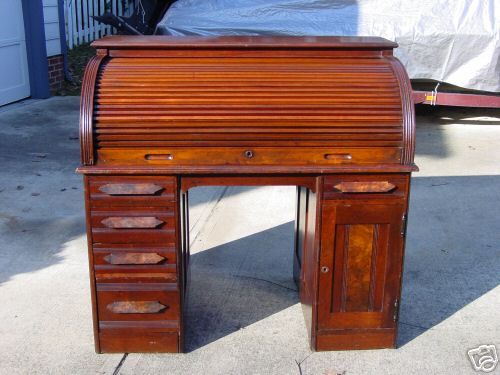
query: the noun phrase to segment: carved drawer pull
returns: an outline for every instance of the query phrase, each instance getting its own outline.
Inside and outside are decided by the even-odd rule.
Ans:
[[[386,193],[392,191],[397,187],[395,185],[387,181],[363,181],[359,182],[351,181],[345,181],[334,185],[334,188],[338,190],[343,193]]]
[[[164,222],[154,217],[109,217],[101,221],[103,225],[109,228],[119,229],[128,228],[155,228]]]
[[[104,193],[111,195],[152,195],[164,189],[162,187],[152,183],[139,183],[137,184],[107,184],[100,187],[99,190]]]
[[[350,154],[325,154],[324,157],[327,160],[332,160],[343,161],[352,160],[352,155]]]
[[[156,253],[112,253],[104,257],[104,260],[110,264],[115,265],[130,265],[153,264],[158,264],[165,260],[166,258]]]
[[[114,302],[107,305],[107,309],[114,313],[119,314],[152,314],[161,312],[169,307],[166,306],[157,301],[117,301],[119,302]]]

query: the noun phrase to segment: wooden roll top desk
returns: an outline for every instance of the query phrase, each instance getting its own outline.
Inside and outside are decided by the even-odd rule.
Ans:
[[[184,320],[189,264],[188,189],[205,185],[297,185],[297,205],[294,272],[313,351],[395,347],[410,180],[414,154],[415,124],[410,82],[401,63],[391,55],[396,44],[380,38],[347,37],[116,37],[95,41],[96,55],[89,63],[84,78],[81,103],[81,167],[77,170],[84,175],[95,345],[97,352],[182,352],[185,327],[190,322]]]

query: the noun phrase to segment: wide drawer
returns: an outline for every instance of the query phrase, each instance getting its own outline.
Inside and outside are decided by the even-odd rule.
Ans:
[[[374,147],[368,148],[360,147],[340,148],[286,147],[205,147],[190,148],[186,147],[172,147],[172,148],[138,149],[102,149],[98,151],[99,165],[149,165],[182,166],[223,165],[318,165],[401,163],[401,149],[397,147]]]
[[[180,307],[178,286],[174,283],[125,283],[121,284],[107,283],[99,283],[96,285],[97,295],[98,316],[100,321],[135,321],[178,320],[180,316]]]
[[[125,333],[112,330],[103,330],[99,332],[99,344],[101,353],[176,353],[180,351],[179,342],[179,334],[175,332],[174,333],[152,332],[139,332],[129,331]]]
[[[324,199],[356,199],[379,198],[402,198],[406,197],[408,188],[408,176],[403,174],[374,174],[344,175],[341,174],[337,175],[329,175],[324,177]]]
[[[171,202],[176,201],[176,187],[177,181],[175,177],[119,176],[93,176],[89,178],[89,185],[90,203],[91,207],[112,206],[163,206]]]
[[[146,208],[120,209],[107,208],[104,210],[91,210],[90,222],[92,229],[92,238],[94,243],[161,243],[166,245],[175,243],[175,231],[176,225],[173,207],[155,208]]]
[[[149,245],[142,246],[138,244],[132,245],[113,245],[107,246],[95,245],[93,249],[94,269],[97,282],[177,282],[176,250],[175,247],[156,247]]]

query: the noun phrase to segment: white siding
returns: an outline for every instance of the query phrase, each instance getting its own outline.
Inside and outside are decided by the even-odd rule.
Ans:
[[[61,49],[60,34],[59,23],[58,0],[43,0],[44,16],[45,30],[47,53],[48,57],[61,54]]]

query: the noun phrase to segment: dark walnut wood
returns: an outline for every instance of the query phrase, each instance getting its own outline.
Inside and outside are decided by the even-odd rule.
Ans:
[[[104,185],[99,188],[100,191],[110,195],[152,195],[162,190],[162,187],[152,183],[134,184],[108,184]]]
[[[109,228],[119,229],[122,228],[155,228],[164,222],[159,220],[155,217],[108,217],[100,222],[105,226]]]
[[[223,185],[297,185],[297,204],[293,266],[312,350],[369,349],[395,347],[411,172],[417,170],[413,162],[415,142],[415,122],[410,82],[401,63],[391,55],[396,44],[380,38],[338,37],[151,37],[115,36],[95,42],[97,53],[88,66],[83,80],[80,123],[82,164],[78,170],[85,175],[86,208],[95,345],[97,352],[182,352],[186,322],[183,311],[189,285],[189,243],[188,190],[196,186]]]
[[[104,260],[110,264],[117,265],[128,265],[153,264],[157,264],[165,260],[164,257],[156,253],[135,253],[131,252],[129,253],[122,253],[120,254],[112,253],[104,257]]]
[[[344,181],[335,185],[334,188],[343,193],[385,193],[393,190],[397,187],[395,185],[387,181],[368,181],[364,182],[350,181]]]
[[[164,305],[157,301],[117,301],[119,302],[114,302],[107,305],[107,309],[114,313],[119,314],[151,314],[160,312],[168,307]]]

